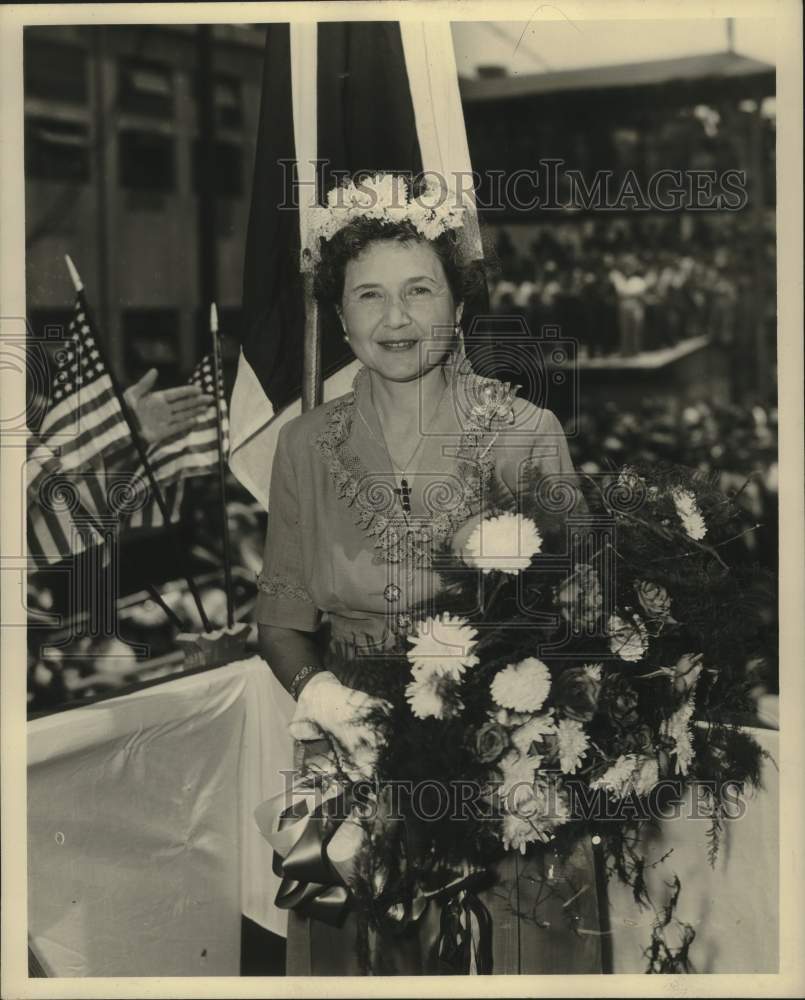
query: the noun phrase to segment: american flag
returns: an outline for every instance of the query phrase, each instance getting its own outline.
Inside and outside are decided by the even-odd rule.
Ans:
[[[50,407],[43,420],[39,434],[30,436],[28,454],[28,550],[38,569],[51,565],[104,540],[94,526],[109,516],[105,483],[108,464],[134,453],[128,426],[79,297],[70,326],[68,343],[57,352]],[[173,435],[152,446],[147,454],[155,478],[161,490],[172,523],[180,519],[185,479],[217,471],[218,447],[215,407],[211,406],[192,432]],[[142,465],[138,466],[131,479],[133,489],[149,494],[130,514],[120,514],[120,530],[162,526],[165,522]],[[206,356],[195,368],[189,380],[211,396],[215,396],[212,357]],[[55,489],[58,478],[68,482],[72,493],[79,497],[78,506],[48,501],[44,494]],[[225,454],[228,449],[228,416],[220,378],[218,394]]]
[[[45,568],[104,540],[97,528],[107,511],[103,456],[110,457],[131,447],[130,433],[113,384],[90,326],[80,293],[76,298],[66,341],[54,354],[55,370],[50,387],[49,406],[37,434],[29,436],[27,462],[27,526],[28,550],[37,568]]]
[[[80,294],[76,299],[72,318],[68,328],[68,340],[55,353],[56,370],[51,385],[50,405],[39,429],[39,439],[44,446],[57,455],[63,472],[86,467],[99,453],[107,457],[130,446],[130,433],[110,376],[88,321]]]
[[[56,506],[46,508],[35,502],[29,504],[27,514],[28,553],[32,560],[35,571],[43,570],[81,553],[90,546],[104,544],[107,540],[97,529],[97,508],[93,507],[99,493],[103,495],[104,473],[95,471],[70,474],[70,481],[80,495],[81,505],[78,509]],[[164,524],[161,512],[155,501],[151,499],[129,516],[119,518],[119,529],[150,527],[155,528]],[[166,486],[163,493],[172,524],[180,520],[185,485],[183,480]]]
[[[149,498],[147,502],[140,508],[121,520],[121,530],[144,528],[156,528],[164,525],[164,520],[160,509],[155,499]],[[162,485],[162,494],[169,513],[170,523],[177,523],[180,519],[185,486],[184,479],[174,482]]]
[[[37,569],[43,569],[85,550],[88,546],[103,543],[103,537],[98,530],[99,514],[106,506],[106,492],[104,488],[103,475],[96,462],[86,466],[79,474],[75,469],[65,474],[60,461],[39,439],[32,435],[28,443],[27,473],[28,477],[27,526],[28,552]]]
[[[28,444],[28,483],[27,524],[28,551],[36,570],[41,570],[81,553],[90,546],[104,543],[106,539],[101,532],[109,528],[110,516],[122,531],[130,528],[159,527],[164,523],[160,509],[152,497],[140,498],[131,515],[110,509],[107,490],[109,483],[120,478],[119,473],[110,478],[102,456],[97,456],[80,470],[64,471],[58,458],[33,435]],[[172,524],[179,520],[184,493],[184,480],[163,485],[162,491]]]

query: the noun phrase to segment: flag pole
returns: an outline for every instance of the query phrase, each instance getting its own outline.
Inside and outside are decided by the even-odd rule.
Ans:
[[[171,520],[167,505],[148,458],[145,443],[142,438],[134,416],[126,400],[121,386],[105,355],[100,337],[94,325],[80,276],[70,256],[65,254],[65,261],[78,299],[87,319],[87,325],[96,335],[97,348],[108,374],[140,461],[145,471],[150,487],[166,526],[170,525]],[[212,627],[203,606],[197,586],[191,574],[187,571],[184,575],[200,616],[204,630],[209,633]]]
[[[151,597],[158,605],[166,616],[180,632],[184,629],[184,625],[173,610],[167,603],[157,589],[153,584],[147,583],[145,587]]]
[[[321,343],[321,332],[318,306],[313,293],[313,275],[307,272],[304,276],[304,308],[305,318],[303,352],[303,373],[301,407],[303,412],[313,409],[322,402]]]
[[[231,565],[231,553],[226,498],[226,460],[224,452],[224,438],[222,420],[222,396],[223,390],[219,327],[216,303],[212,302],[210,309],[210,327],[213,349],[213,374],[215,399],[218,454],[218,472],[220,499],[221,525],[227,609],[227,624],[230,629],[234,624],[234,606]]]

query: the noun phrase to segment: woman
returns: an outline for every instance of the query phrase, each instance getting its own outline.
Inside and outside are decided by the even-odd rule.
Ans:
[[[462,215],[454,209],[426,210],[412,197],[386,211],[381,202],[362,210],[356,198],[339,217],[331,195],[315,276],[318,301],[335,307],[350,345],[362,365],[350,393],[292,420],[281,431],[272,470],[268,530],[257,612],[262,654],[299,704],[290,731],[304,741],[327,733],[337,741],[356,774],[369,772],[377,745],[360,720],[375,700],[352,687],[334,650],[348,649],[357,663],[363,650],[389,646],[413,625],[408,609],[439,591],[439,575],[428,566],[430,546],[449,537],[459,546],[483,512],[485,487],[491,475],[515,498],[523,464],[536,462],[544,473],[574,473],[560,424],[552,413],[509,395],[499,383],[474,375],[463,356],[460,322],[472,270],[462,261]],[[600,972],[595,886],[586,854],[577,873],[537,854],[502,864],[498,884],[482,895],[493,920],[493,972]],[[339,929],[289,913],[288,975],[361,974],[356,955],[354,914]],[[377,974],[429,974],[442,971],[435,948],[439,930],[439,906],[433,903],[418,923],[418,933],[390,942],[373,940],[372,969]],[[469,412],[492,399],[498,408],[488,436],[467,434]],[[564,904],[574,892],[581,901],[569,909]]]

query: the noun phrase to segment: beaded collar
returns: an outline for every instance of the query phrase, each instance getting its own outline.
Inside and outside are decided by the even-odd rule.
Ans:
[[[491,449],[504,424],[514,422],[514,402],[517,386],[477,375],[462,354],[448,367],[448,388],[462,415],[461,434],[456,454],[459,488],[443,490],[439,510],[410,524],[393,513],[393,495],[380,480],[372,478],[348,443],[355,413],[357,392],[369,376],[368,370],[362,367],[356,375],[350,393],[331,406],[326,428],[315,438],[315,445],[326,463],[338,497],[353,510],[355,523],[373,540],[376,562],[401,563],[411,568],[431,565],[432,554],[437,545],[451,539],[461,524],[478,511],[483,494],[493,475],[494,467]]]

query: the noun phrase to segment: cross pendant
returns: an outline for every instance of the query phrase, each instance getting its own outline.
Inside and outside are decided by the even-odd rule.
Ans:
[[[399,488],[395,488],[393,492],[400,498],[402,508],[405,514],[411,514],[411,508],[409,498],[412,492],[405,478],[401,478],[401,479]]]

